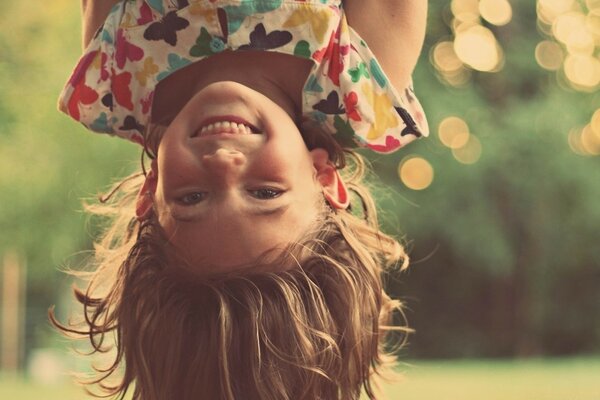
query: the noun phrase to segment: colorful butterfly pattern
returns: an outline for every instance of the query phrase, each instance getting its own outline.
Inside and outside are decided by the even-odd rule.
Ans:
[[[303,93],[303,126],[317,127],[327,134],[333,134],[343,147],[361,146],[382,153],[390,153],[419,137],[428,135],[428,126],[422,109],[411,87],[394,89],[368,46],[348,24],[342,5],[342,0],[128,0],[117,4],[80,60],[59,98],[59,108],[94,131],[117,135],[142,144],[144,131],[149,122],[156,85],[173,73],[197,61],[224,51],[274,51],[312,60],[313,68],[307,76]]]
[[[221,37],[211,35],[206,28],[202,27],[199,36],[197,37],[195,45],[190,49],[189,55],[193,57],[204,57],[216,54],[224,50],[225,48],[225,39]]]
[[[167,77],[174,72],[192,63],[192,61],[188,59],[181,57],[175,53],[170,53],[167,57],[167,69],[159,73],[156,77],[157,81],[159,81]]]
[[[140,85],[146,86],[149,78],[154,75],[159,71],[159,67],[154,62],[152,57],[149,57],[144,60],[143,68],[135,73],[135,77]]]

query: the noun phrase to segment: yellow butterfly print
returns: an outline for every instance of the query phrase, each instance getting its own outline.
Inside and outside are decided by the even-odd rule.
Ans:
[[[144,62],[143,70],[139,70],[135,73],[135,77],[141,86],[146,86],[148,78],[153,75],[157,73],[159,69],[158,65],[155,64],[152,57],[148,57]]]
[[[384,135],[387,130],[399,126],[398,121],[392,102],[386,93],[381,94],[375,93],[371,85],[365,82],[361,87],[362,91],[365,95],[365,98],[372,107],[374,115],[374,119],[367,135],[367,139],[370,140],[376,139]]]
[[[293,12],[289,19],[283,24],[283,28],[290,28],[299,26],[308,23],[311,25],[312,31],[318,42],[322,42],[328,29],[331,17],[329,9],[323,9],[315,11],[307,7],[306,8],[302,7]]]
[[[215,23],[215,18],[217,15],[215,7],[206,7],[204,2],[196,0],[190,1],[189,10],[190,14],[204,17],[206,23],[211,25]]]
[[[121,28],[125,29],[133,27],[137,25],[137,21],[135,18],[134,19],[130,13],[126,13],[123,17],[119,26]]]
[[[98,51],[93,60],[91,64],[92,67],[97,70],[101,68],[102,61],[102,52],[100,51]]]

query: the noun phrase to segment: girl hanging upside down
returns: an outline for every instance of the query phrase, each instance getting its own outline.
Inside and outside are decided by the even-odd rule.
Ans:
[[[123,396],[131,388],[135,400],[198,399],[358,399],[362,392],[375,399],[377,377],[387,374],[395,362],[385,338],[390,331],[408,332],[406,326],[392,326],[392,313],[401,307],[384,292],[381,276],[388,270],[404,269],[409,261],[399,242],[380,231],[372,196],[362,183],[365,163],[351,148],[359,146],[387,154],[428,133],[426,121],[410,86],[410,76],[422,47],[427,3],[422,0],[142,0],[90,2],[83,1],[84,54],[62,93],[59,107],[91,130],[127,138],[141,145],[151,161],[143,171],[120,182],[91,212],[109,218],[111,224],[95,247],[94,266],[86,289],[74,291],[85,316],[81,325],[61,325],[51,313],[52,320],[62,331],[89,338],[96,353],[106,351],[106,334],[115,333],[116,357],[94,380],[107,395]]]

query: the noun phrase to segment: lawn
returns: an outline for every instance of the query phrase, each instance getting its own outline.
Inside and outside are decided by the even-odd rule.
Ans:
[[[510,361],[457,361],[431,362],[415,361],[402,368],[405,373],[404,381],[389,387],[387,391],[389,399],[423,400],[600,400],[600,359],[573,359],[551,360]]]
[[[558,360],[501,361],[452,361],[436,362],[414,361],[401,367],[405,374],[403,381],[395,385],[388,386],[386,391],[390,400],[558,400],[600,400],[600,359],[564,359]],[[86,398],[82,391],[70,385],[45,385],[37,384],[21,379],[10,379],[4,376],[0,381],[0,399],[21,400],[78,400]]]

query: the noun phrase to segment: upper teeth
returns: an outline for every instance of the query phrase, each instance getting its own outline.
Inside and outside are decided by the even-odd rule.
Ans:
[[[249,126],[228,121],[224,121],[210,124],[202,127],[200,131],[200,135],[209,135],[212,133],[219,133],[242,134],[251,134],[252,132]]]

